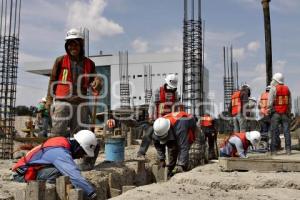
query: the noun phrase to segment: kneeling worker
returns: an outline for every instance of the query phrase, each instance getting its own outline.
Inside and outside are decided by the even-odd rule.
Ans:
[[[175,173],[179,173],[188,170],[189,152],[190,145],[195,141],[195,134],[196,122],[195,118],[191,115],[184,112],[173,112],[157,119],[154,123],[153,127],[154,131],[153,138],[155,147],[157,151],[160,162],[161,167],[166,167],[165,158],[165,147],[168,147],[169,162],[168,169],[168,176],[170,177]]]
[[[73,159],[77,159],[85,156],[93,157],[97,142],[95,134],[88,130],[82,130],[75,134],[74,133],[74,138],[68,139],[64,137],[54,137],[47,140],[42,144],[34,148],[30,151],[15,164],[12,169],[17,174],[14,174],[14,180],[20,182],[27,182],[33,180],[43,180],[53,184],[60,175],[69,176],[71,182],[75,188],[79,188],[83,190],[85,196],[92,200],[97,199],[95,189],[82,177],[78,168]]]
[[[232,135],[227,139],[225,141],[221,146],[220,151],[220,157],[238,157],[244,158],[248,157],[246,156],[248,148],[250,145],[254,146],[260,142],[261,136],[260,132],[256,131],[249,131],[251,132],[237,133],[236,133]]]

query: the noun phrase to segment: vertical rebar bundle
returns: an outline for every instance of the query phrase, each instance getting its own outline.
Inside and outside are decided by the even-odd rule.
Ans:
[[[294,106],[295,116],[298,116],[296,117],[300,116],[300,97],[299,96],[295,98],[297,99],[294,100]]]
[[[270,85],[270,84],[272,80],[272,49],[271,32],[271,28],[270,15],[269,2],[272,0],[262,0],[263,9],[264,17],[264,25],[265,35],[265,39],[266,65],[266,86]]]
[[[203,61],[202,30],[201,7],[201,0],[184,0],[184,14],[183,47],[183,68],[182,99],[186,112],[187,112],[195,116],[203,115],[203,103],[202,105],[204,99],[203,94]]]
[[[15,104],[16,98],[17,76],[18,60],[19,40],[20,20],[20,16],[21,0],[1,0],[1,10],[0,33],[0,80],[1,78],[0,87],[0,125],[3,136],[0,140],[0,159],[11,159],[13,152],[13,139],[15,132],[14,126],[15,118]]]
[[[126,52],[119,52],[119,68],[120,86],[120,98],[121,108],[130,108],[130,90],[129,86],[128,67],[128,51],[124,51]]]
[[[224,69],[224,111],[228,111],[228,109],[231,103],[231,98],[233,91],[238,89],[238,63],[233,61],[233,50],[232,46],[230,46],[230,50],[229,52],[229,48],[224,46],[223,49]],[[234,64],[235,62],[235,66]]]
[[[150,65],[145,65],[144,68],[144,84],[145,100],[145,104],[148,105],[149,105],[151,99],[152,93],[152,66]]]

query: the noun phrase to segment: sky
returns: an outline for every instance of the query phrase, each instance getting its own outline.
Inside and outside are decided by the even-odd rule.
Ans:
[[[48,60],[54,60],[58,56],[64,54],[64,38],[67,30],[73,27],[87,27],[90,32],[90,55],[97,55],[101,49],[105,54],[115,54],[121,50],[127,50],[131,53],[142,53],[182,51],[183,25],[183,0],[79,0],[28,0],[22,1],[19,62],[17,97],[16,105],[36,105],[39,99],[46,95],[46,90],[49,78],[25,72],[24,63],[29,62]],[[265,88],[265,54],[264,33],[263,12],[261,0],[202,0],[202,17],[205,22],[205,66],[210,70],[210,94],[217,104],[222,104],[223,96],[223,46],[233,45],[234,58],[239,64],[239,80],[250,85],[252,89],[252,95],[258,99],[260,94]],[[273,72],[280,72],[284,75],[286,84],[290,87],[293,97],[300,96],[299,84],[300,68],[300,28],[299,24],[300,16],[300,0],[272,0],[270,4],[273,60]]]

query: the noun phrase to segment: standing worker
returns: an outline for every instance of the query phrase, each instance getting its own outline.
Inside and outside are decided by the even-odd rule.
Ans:
[[[165,158],[166,159],[165,153],[166,149],[166,145],[168,148],[169,161],[168,168],[168,176],[170,177],[175,173],[179,173],[188,170],[189,154],[189,150],[190,146],[195,140],[195,136],[196,122],[195,118],[191,115],[184,112],[173,112],[157,119],[153,125],[154,133],[153,135],[154,145],[157,151],[160,162],[161,168],[166,166]]]
[[[46,137],[48,136],[48,128],[50,124],[51,126],[51,121],[49,112],[46,108],[45,106],[46,102],[46,97],[43,97],[40,101],[37,106],[37,118],[38,124],[41,124],[40,128],[41,132],[40,131],[39,136]]]
[[[248,148],[250,145],[254,146],[259,143],[259,142],[261,138],[260,132],[256,131],[251,131],[249,132],[235,133],[232,135],[227,139],[225,141],[221,146],[220,151],[220,157],[236,157],[247,158],[247,152]]]
[[[251,94],[251,90],[249,85],[245,84],[243,84],[240,90],[236,91],[232,94],[231,100],[231,104],[230,108],[232,117],[233,117],[234,129],[234,133],[245,132],[246,132],[247,126],[247,121],[245,116],[246,114],[244,111],[245,108],[244,107],[247,103],[248,105],[249,98]]]
[[[179,96],[177,91],[178,77],[174,74],[168,74],[165,80],[165,83],[156,90],[155,91],[151,98],[151,99],[148,111],[149,119],[149,123],[151,126],[146,127],[146,131],[141,144],[140,148],[138,152],[138,157],[145,156],[149,146],[150,146],[152,139],[153,129],[152,125],[154,121],[158,118],[175,111],[181,110],[181,105],[179,102]]]
[[[198,124],[200,124],[201,129],[205,135],[205,138],[208,143],[209,150],[208,155],[209,155],[209,159],[216,159],[217,157],[215,150],[215,146],[217,141],[217,136],[216,123],[215,121],[210,114],[206,113],[200,119]]]
[[[88,102],[87,96],[89,87],[91,88],[92,92],[95,96],[98,96],[102,87],[102,79],[96,74],[94,62],[88,58],[84,56],[84,38],[81,32],[76,29],[72,29],[67,32],[65,45],[66,55],[57,58],[52,69],[49,82],[46,106],[49,110],[52,103],[52,128],[51,133],[55,136],[61,135],[62,136],[70,136],[89,125],[89,115],[90,111],[88,106],[80,106],[80,104]],[[70,131],[67,130],[69,126]]]
[[[14,180],[18,182],[28,182],[34,180],[39,180],[46,181],[50,183],[55,183],[56,178],[60,176],[69,176],[72,185],[83,190],[85,196],[92,200],[96,200],[97,198],[94,188],[82,177],[80,172],[74,161],[74,160],[85,156],[94,157],[94,153],[97,143],[97,141],[94,133],[88,130],[82,130],[75,134],[74,133],[74,138],[68,139],[64,137],[54,137],[47,140],[42,144],[34,148],[30,151],[15,164],[12,169],[15,172],[14,176]]]
[[[289,115],[290,117],[292,107],[291,98],[291,94],[289,88],[284,83],[284,76],[280,73],[275,73],[272,78],[271,87],[268,98],[268,113],[271,117],[271,131],[272,135],[271,142],[271,154],[276,153],[276,139],[279,133],[279,126],[281,125],[284,133],[285,141],[285,146],[286,154],[289,155],[291,154],[291,145],[290,124],[290,120]]]

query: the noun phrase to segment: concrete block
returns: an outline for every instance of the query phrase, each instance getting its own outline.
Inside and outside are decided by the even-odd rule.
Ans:
[[[53,184],[46,184],[45,196],[45,200],[56,200],[56,186]]]
[[[56,179],[56,185],[57,199],[60,200],[65,200],[67,198],[67,194],[66,187],[70,182],[69,177],[65,176],[60,176],[60,177]]]
[[[41,200],[45,198],[45,190],[46,186],[45,181],[30,181],[27,186],[26,188],[25,197],[26,200]]]
[[[155,178],[155,181],[158,182],[162,182],[167,181],[167,167],[163,168],[162,168],[157,165],[153,165],[152,168],[152,172]]]
[[[110,196],[111,198],[121,195],[122,191],[118,189],[112,188],[110,188]]]
[[[15,200],[26,200],[26,190],[25,189],[23,190],[24,189],[16,191],[13,195]]]
[[[79,189],[71,189],[68,194],[68,199],[71,200],[83,200],[83,190]]]
[[[132,186],[126,185],[128,186],[122,186],[122,193],[124,193],[135,188],[136,188],[136,186]]]

